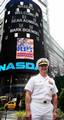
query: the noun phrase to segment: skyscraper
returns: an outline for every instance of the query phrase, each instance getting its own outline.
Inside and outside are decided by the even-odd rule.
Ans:
[[[11,0],[9,1],[5,1],[8,2],[8,3],[5,8],[5,14],[4,19],[0,19],[2,20],[0,25],[3,25],[1,31],[2,29],[3,34],[3,38],[1,33],[1,37],[2,43],[1,50],[0,69],[0,79],[1,79],[0,83],[2,87],[1,89],[3,92],[3,94],[10,93],[16,94],[17,92],[22,93],[23,91],[23,89],[29,77],[37,73],[38,71],[36,67],[36,60],[40,57],[47,57],[49,60],[50,61],[49,74],[53,76],[54,77],[57,75],[63,75],[64,73],[64,69],[62,66],[64,62],[64,53],[62,49],[60,47],[50,35],[49,29],[48,12],[48,7],[47,0]],[[3,23],[4,21],[4,25]]]

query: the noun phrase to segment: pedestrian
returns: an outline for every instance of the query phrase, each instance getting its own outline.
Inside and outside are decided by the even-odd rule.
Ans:
[[[20,94],[18,94],[16,104],[16,110],[20,110],[20,105],[21,101]]]
[[[58,98],[57,94],[58,90],[55,84],[55,81],[49,76],[48,76],[47,72],[48,74],[49,60],[46,58],[39,58],[41,59],[37,60],[36,65],[39,71],[40,72],[36,75],[31,77],[27,83],[25,87],[26,93],[25,98],[26,114],[27,118],[28,116],[28,120],[55,120],[57,116],[57,106]]]

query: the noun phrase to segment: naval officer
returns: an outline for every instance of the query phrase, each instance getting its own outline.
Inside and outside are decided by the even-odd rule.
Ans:
[[[48,77],[47,71],[48,73],[49,61],[47,58],[41,58],[37,60],[36,66],[38,67],[39,73],[36,75],[31,77],[28,81],[28,82],[25,87],[26,92],[25,99],[26,111],[26,115],[28,119],[29,120],[54,120],[56,119],[57,107],[58,98],[57,95],[58,90],[55,84],[55,83],[54,79],[49,76]]]

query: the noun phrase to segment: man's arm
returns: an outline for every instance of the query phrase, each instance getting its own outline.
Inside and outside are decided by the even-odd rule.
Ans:
[[[53,120],[57,120],[56,119],[58,116],[57,112],[58,102],[58,97],[56,93],[55,96],[54,94],[52,98],[53,108],[54,106],[53,111]]]
[[[30,117],[31,115],[30,105],[31,97],[31,92],[30,91],[26,91],[25,97],[25,101],[26,113],[26,117]]]
[[[54,111],[57,111],[58,102],[58,98],[57,94],[54,94],[52,97],[52,104],[53,102]]]

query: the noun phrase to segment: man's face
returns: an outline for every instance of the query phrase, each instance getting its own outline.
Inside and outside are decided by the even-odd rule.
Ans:
[[[48,69],[48,65],[46,64],[42,64],[44,65],[39,66],[39,71],[47,73]]]

